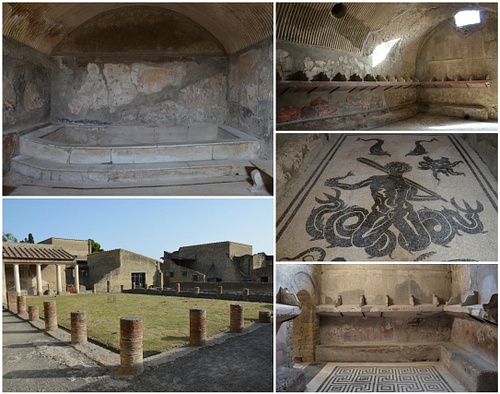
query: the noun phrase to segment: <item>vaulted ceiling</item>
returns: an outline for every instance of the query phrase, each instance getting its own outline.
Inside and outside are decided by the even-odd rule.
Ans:
[[[158,7],[176,12],[188,18],[198,24],[219,41],[229,55],[272,36],[273,32],[273,3],[138,3],[78,3],[3,3],[3,35],[48,55],[52,54],[55,48],[69,35],[87,22],[104,13],[126,7],[138,6],[143,7]]]
[[[458,10],[474,8],[489,12],[497,16],[497,3],[391,3],[366,2],[362,3],[277,3],[276,30],[276,39],[293,43],[347,51],[367,55],[371,54],[376,46],[381,43],[396,38],[401,38],[403,44],[415,55],[417,49],[434,28],[444,21],[449,20]],[[332,16],[331,9],[337,7],[337,16]]]

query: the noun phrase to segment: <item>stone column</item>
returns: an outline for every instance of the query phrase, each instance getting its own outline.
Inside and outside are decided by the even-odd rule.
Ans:
[[[181,292],[181,285],[180,283],[176,283],[175,286],[175,291],[177,294]]]
[[[120,319],[120,373],[127,375],[135,375],[143,372],[143,323],[141,317],[133,316],[131,317],[124,317]]]
[[[194,293],[195,295],[199,295],[200,293],[200,287],[194,287]]]
[[[17,296],[17,314],[20,315],[25,315],[26,313],[26,296]]]
[[[231,304],[230,307],[230,332],[237,333],[241,332],[243,330],[244,324],[244,317],[243,308],[241,305],[237,304]]]
[[[45,327],[45,331],[49,331],[54,330],[58,328],[57,317],[56,306],[56,302],[54,301],[45,301],[44,304],[44,311]]]
[[[41,268],[41,264],[36,264],[36,276],[37,294],[38,296],[42,296],[43,295],[42,276]]]
[[[39,307],[36,305],[31,305],[27,307],[29,308],[28,309],[29,321],[38,321],[39,319]]]
[[[97,286],[95,283],[93,286],[93,294],[96,294],[97,292]]]
[[[217,295],[222,295],[223,293],[223,286],[217,286],[216,289]]]
[[[58,295],[62,294],[63,291],[62,286],[62,281],[61,266],[62,265],[58,264],[56,266],[56,283],[57,289],[56,287],[57,293]]]
[[[79,278],[79,271],[78,264],[76,264],[74,268],[74,278],[76,294],[79,294],[79,289],[80,285]]]
[[[87,321],[86,312],[77,311],[75,312],[71,312],[71,345],[83,344],[87,343]]]
[[[19,295],[21,294],[20,275],[19,268],[19,264],[13,264],[14,272],[15,290],[18,296]]]
[[[206,309],[190,309],[190,346],[204,346],[206,342]]]

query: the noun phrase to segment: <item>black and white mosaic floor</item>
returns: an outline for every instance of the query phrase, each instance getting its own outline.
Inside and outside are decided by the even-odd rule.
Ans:
[[[399,366],[389,365],[351,366],[328,363],[315,378],[310,381],[307,386],[307,391],[322,392],[446,392],[463,391],[463,387],[442,368],[437,365],[409,365]]]
[[[457,135],[388,134],[384,135],[351,134],[332,134],[331,142],[305,172],[293,190],[277,205],[277,259],[283,261],[497,261],[497,182],[475,152]]]

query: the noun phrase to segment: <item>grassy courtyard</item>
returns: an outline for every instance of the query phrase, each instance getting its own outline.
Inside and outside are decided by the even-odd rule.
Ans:
[[[143,343],[145,352],[158,352],[189,343],[189,309],[194,308],[201,308],[206,309],[207,323],[207,338],[229,329],[230,304],[239,304],[243,306],[245,325],[258,320],[258,311],[263,310],[268,310],[272,312],[272,304],[218,300],[117,293],[118,294],[91,294],[49,297],[35,297],[27,299],[27,305],[39,305],[40,317],[43,317],[43,302],[49,300],[55,300],[59,325],[70,330],[70,312],[85,311],[87,316],[87,328],[88,336],[119,350],[120,328],[120,318],[128,316],[141,316],[143,320]]]

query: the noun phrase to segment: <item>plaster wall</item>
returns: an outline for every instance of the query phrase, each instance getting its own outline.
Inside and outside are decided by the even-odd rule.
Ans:
[[[451,336],[451,341],[471,353],[478,356],[487,361],[495,365],[498,365],[498,326],[478,322],[471,319],[459,318],[455,317],[453,321]]]
[[[467,35],[462,34],[448,21],[442,22],[429,36],[420,48],[417,58],[416,75],[419,80],[427,81],[432,80],[465,80],[474,79],[478,80],[489,79],[491,83],[491,89],[418,89],[417,99],[420,104],[431,106],[437,104],[470,105],[478,105],[486,107],[489,119],[498,119],[498,20],[495,14],[482,11],[482,16],[485,20],[483,27]]]
[[[451,266],[452,278],[452,296],[460,295],[463,296],[467,292],[474,291],[474,290],[479,292],[479,303],[484,304],[489,302],[493,294],[498,294],[498,268],[496,264],[455,264]]]
[[[51,96],[50,88],[52,63],[48,57],[30,48],[3,37],[3,143],[3,173],[7,172],[10,165],[10,160],[18,151],[19,134],[32,129],[40,125],[47,124],[50,120]]]
[[[425,265],[409,264],[378,264],[374,265],[358,264],[334,264],[330,265],[322,265],[321,284],[321,304],[333,304],[341,294],[343,305],[359,305],[360,296],[364,294],[367,305],[385,305],[385,298],[387,294],[395,305],[410,305],[410,295],[414,296],[417,304],[431,304],[434,293],[443,301],[447,301],[451,294],[452,283],[448,265],[442,264]]]
[[[398,51],[392,51],[386,59],[376,67],[372,67],[372,61],[371,57],[345,51],[327,49],[283,42],[277,42],[277,78],[284,80],[323,80],[334,79],[338,73],[348,80],[355,75],[359,78],[363,78],[367,75],[409,79],[413,77],[415,71],[411,64],[397,60],[396,55]],[[327,118],[336,118],[338,123],[348,122],[341,117],[380,112],[392,108],[414,104],[417,98],[415,89],[401,89],[384,91],[365,91],[353,94],[348,92],[318,93],[305,94],[301,93],[282,94],[277,97],[277,123],[300,122],[307,122],[315,121],[314,126],[321,128],[322,123],[327,124]],[[361,128],[354,124],[348,123],[346,128]],[[342,126],[330,124],[331,129],[337,129]],[[309,129],[305,123],[300,126]]]
[[[52,88],[53,94],[51,118],[53,122],[78,122],[92,124],[103,124],[183,126],[206,123],[213,124],[223,124],[226,118],[227,65],[225,58],[196,58],[188,59],[176,58],[159,61],[138,61],[133,55],[125,59],[116,59],[103,62],[98,59],[79,59],[75,57],[56,57],[58,67],[54,74]]]
[[[157,268],[157,261],[151,258],[144,256],[122,249],[116,249],[109,251],[96,253],[89,255],[88,260],[89,273],[87,278],[80,278],[80,283],[84,285],[88,288],[92,288],[95,284],[98,291],[106,291],[107,287],[107,281],[110,281],[111,287],[111,291],[119,291],[122,284],[126,290],[131,288],[132,283],[131,274],[137,272],[144,272],[146,275],[146,285],[156,285],[159,281],[160,274]]]
[[[272,159],[273,155],[273,39],[268,39],[231,56],[229,60],[228,92],[227,101],[227,124],[245,132],[257,138],[262,142],[260,155],[266,159]]]

